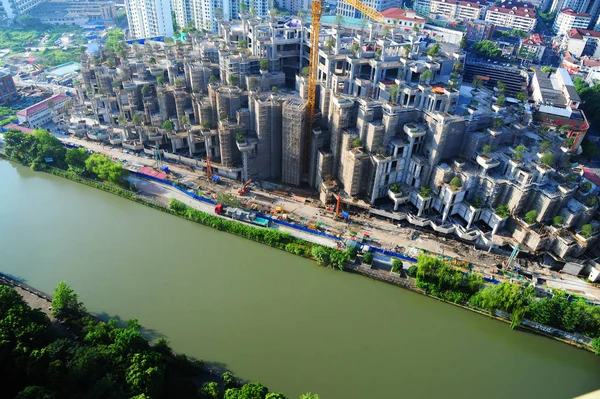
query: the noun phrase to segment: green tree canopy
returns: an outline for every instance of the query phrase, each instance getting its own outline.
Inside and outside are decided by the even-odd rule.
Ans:
[[[480,57],[485,58],[495,58],[499,57],[502,53],[500,49],[490,40],[484,40],[474,43],[471,47],[471,51]]]
[[[127,171],[123,169],[121,164],[114,162],[105,156],[96,153],[90,156],[85,162],[87,171],[95,175],[98,179],[107,181],[114,184],[124,184]]]
[[[538,215],[538,211],[536,210],[531,210],[525,214],[525,220],[528,224],[532,224],[536,222],[537,220]]]
[[[54,297],[52,303],[52,314],[58,321],[64,321],[81,318],[85,314],[85,309],[80,301],[79,303],[78,295],[67,285],[65,281],[61,281],[56,288],[54,292]]]

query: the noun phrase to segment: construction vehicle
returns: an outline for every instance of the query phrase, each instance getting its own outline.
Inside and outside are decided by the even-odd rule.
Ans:
[[[305,151],[304,150],[305,159],[304,166],[308,172],[310,160],[311,139],[315,114],[316,96],[317,77],[319,57],[318,58],[319,44],[320,22],[322,14],[322,0],[312,0],[311,7],[311,22],[312,30],[310,38],[310,46],[309,68],[306,109],[306,120],[307,136]],[[342,0],[375,21],[380,22],[384,21],[385,17],[375,9],[365,4],[358,0]]]
[[[242,195],[247,194],[250,190],[249,186],[253,181],[254,180],[250,179],[244,183],[243,187],[239,190],[238,189],[238,194]]]
[[[349,216],[348,212],[343,211],[342,205],[341,202],[341,195],[338,193],[335,211],[334,219],[338,220],[341,217],[346,220],[348,220]]]

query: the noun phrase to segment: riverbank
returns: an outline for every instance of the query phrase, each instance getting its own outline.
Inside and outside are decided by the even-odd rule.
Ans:
[[[135,193],[103,183],[83,178],[73,173],[61,171],[51,171],[52,174],[93,187],[97,188],[151,207],[192,221],[246,238],[311,259],[317,260],[312,251],[313,247],[319,247],[312,243],[306,242],[300,239],[289,237],[271,229],[268,238],[266,234],[269,230],[252,227],[198,211],[189,212],[184,207],[178,212],[168,208],[161,204],[155,203],[139,198]],[[390,281],[390,274],[386,272],[374,273],[370,272],[359,273],[378,280],[395,284],[422,294],[423,290],[416,288],[410,279],[398,278],[396,282]],[[319,262],[330,266],[340,267],[346,263],[347,259],[340,258],[344,251],[332,251],[335,255],[326,256],[326,262]],[[575,343],[547,333],[544,328],[553,331],[560,331],[547,327],[536,329],[539,334],[551,337],[562,342],[570,343],[575,346],[580,346]],[[460,306],[466,309],[479,312],[470,306]],[[214,225],[219,220],[219,226]],[[587,346],[585,349],[592,350]]]

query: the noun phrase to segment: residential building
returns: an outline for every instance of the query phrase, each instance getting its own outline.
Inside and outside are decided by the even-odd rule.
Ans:
[[[540,62],[542,59],[545,52],[546,47],[541,35],[536,33],[537,34],[531,34],[529,38],[522,40],[520,46],[518,53],[519,58],[528,61]]]
[[[293,14],[293,15],[297,15],[299,10],[303,10],[310,14],[311,0],[277,0],[278,8],[285,10]],[[261,14],[261,8],[258,6],[256,11],[257,15],[265,15],[267,14],[268,2],[265,2],[264,8],[266,10]],[[256,3],[255,6],[256,9]]]
[[[583,29],[587,29],[591,22],[591,18],[590,14],[577,12],[572,9],[564,9],[559,12],[556,17],[553,25],[553,29],[556,34],[560,36],[564,35],[569,31],[574,28]]]
[[[10,103],[14,99],[18,97],[17,90],[12,76],[7,68],[2,68],[0,71],[0,103]]]
[[[86,24],[91,20],[96,21],[107,21],[112,22],[117,15],[115,5],[113,1],[63,1],[58,0],[52,1],[42,2],[30,10],[28,14],[33,15],[45,24],[56,25],[78,25],[82,26]]]
[[[535,28],[536,22],[536,16],[535,9],[529,5],[523,6],[518,6],[514,5],[510,8],[499,7],[493,6],[487,9],[485,20],[498,26],[530,32]]]
[[[415,28],[422,30],[426,21],[426,19],[420,16],[415,12],[411,10],[407,10],[399,8],[391,8],[381,12],[385,19],[384,20],[385,24],[394,25],[407,31],[411,31]]]
[[[66,95],[58,94],[60,95],[55,95],[49,98],[22,110],[18,111],[16,115],[20,124],[26,123],[31,129],[34,129],[52,121],[55,116],[66,106],[71,103],[71,98]]]
[[[191,24],[192,26],[196,27],[194,15],[194,0],[171,0],[171,3],[176,22],[180,27],[185,27]]]
[[[487,8],[487,2],[473,1],[449,0],[431,0],[430,5],[430,11],[429,16],[432,18],[441,18],[449,20],[476,20],[482,18]]]
[[[363,14],[359,11],[353,6],[343,1],[338,1],[337,6],[337,13],[342,15],[346,17],[359,18],[364,18]],[[363,0],[362,3],[380,12],[387,9],[392,8],[398,5],[398,2],[394,0]]]
[[[415,0],[414,3],[413,7],[415,11],[419,14],[424,16],[429,17],[430,13],[431,4],[431,0]]]
[[[171,14],[170,0],[125,0],[125,5],[129,29],[128,35],[130,39],[151,38],[149,37],[165,36],[170,37],[174,33]]]
[[[227,22],[238,19],[241,8],[240,4],[244,4],[248,14],[252,10],[255,16],[260,17],[268,15],[269,5],[268,0],[245,0],[241,2],[234,0],[172,0],[173,11],[175,14],[177,24],[181,26],[193,25],[196,29],[204,29],[214,33],[218,33],[218,20]],[[278,3],[278,7],[288,10],[287,6],[308,9],[308,0],[287,0],[286,4]]]
[[[468,41],[474,42],[484,40],[488,40],[492,38],[493,31],[495,26],[491,23],[486,21],[480,20],[473,20],[471,21],[465,21],[464,25],[465,27],[465,36]]]
[[[563,38],[561,47],[577,58],[579,58],[585,55],[600,59],[600,46],[598,46],[600,39],[600,32],[592,30],[588,30],[573,28]]]
[[[0,0],[0,19],[13,19],[25,13],[37,5],[45,1],[46,0]]]
[[[600,1],[594,0],[553,0],[549,10],[549,12],[555,12],[557,13],[561,10],[570,9],[577,13],[586,13],[590,15],[591,21],[595,23],[599,17],[600,11]]]

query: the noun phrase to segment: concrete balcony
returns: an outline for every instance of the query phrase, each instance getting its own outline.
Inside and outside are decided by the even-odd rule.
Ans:
[[[478,155],[476,159],[478,164],[484,169],[487,170],[491,169],[499,165],[501,163],[500,162],[486,155],[481,154],[483,155]]]
[[[109,143],[113,145],[121,145],[123,141],[121,135],[114,135],[116,136],[109,137]]]
[[[164,74],[164,69],[160,67],[151,67],[149,70],[151,75],[155,77],[163,76]]]
[[[96,132],[91,132],[87,133],[87,137],[91,140],[96,141],[103,141],[107,139],[108,138],[108,134],[106,132],[98,131],[94,131]]]
[[[137,85],[133,83],[123,83],[123,89],[126,91],[131,92],[136,90],[137,89]]]
[[[143,144],[141,141],[137,140],[127,140],[122,143],[123,147],[134,151],[140,151],[144,149]]]
[[[164,137],[165,136],[161,133],[156,133],[154,134],[149,134],[148,137],[149,140],[155,142],[162,142]]]
[[[413,124],[409,123],[404,125],[404,131],[408,136],[412,138],[416,138],[424,136],[427,132],[425,130]]]

